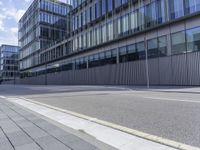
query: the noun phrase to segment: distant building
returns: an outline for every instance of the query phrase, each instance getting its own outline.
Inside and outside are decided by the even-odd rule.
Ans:
[[[0,48],[0,57],[1,55],[0,60],[0,82],[4,81],[13,80],[19,78],[19,66],[18,61],[19,63],[19,57],[18,53],[19,47],[10,45],[2,45]]]
[[[20,18],[19,25],[19,36],[20,56],[20,67],[22,70],[28,68],[38,65],[40,62],[40,53],[47,48],[59,42],[60,42],[69,36],[70,27],[69,22],[69,18],[67,15],[71,8],[71,6],[67,4],[58,1],[52,0],[34,0],[33,2],[21,19]],[[59,55],[63,55],[63,51],[57,49],[56,51]]]

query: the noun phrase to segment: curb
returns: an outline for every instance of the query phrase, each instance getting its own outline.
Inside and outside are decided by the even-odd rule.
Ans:
[[[24,100],[35,104],[44,106],[51,109],[55,109],[54,110],[69,114],[70,115],[83,119],[96,123],[101,125],[115,129],[129,134],[141,138],[154,142],[171,147],[176,149],[183,150],[200,150],[200,148],[192,146],[178,142],[167,139],[157,136],[146,133],[132,129],[118,125],[105,121],[95,118],[91,118],[91,117],[74,112],[66,110],[59,108],[46,104],[38,102],[28,99],[27,99],[23,97],[17,97]]]

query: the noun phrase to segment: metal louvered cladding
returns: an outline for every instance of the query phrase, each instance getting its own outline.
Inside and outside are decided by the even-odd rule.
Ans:
[[[145,60],[140,60],[142,61],[137,61],[117,64],[91,68],[87,69],[67,71],[52,73],[47,75],[47,84],[56,85],[146,85],[146,75]],[[194,52],[192,53],[184,54],[158,58],[150,59],[148,60],[149,64],[149,69],[150,85],[191,85],[189,86],[196,85],[200,85],[200,52]],[[40,76],[21,79],[16,83],[27,84],[45,84],[45,74]],[[10,82],[11,84],[14,82]]]

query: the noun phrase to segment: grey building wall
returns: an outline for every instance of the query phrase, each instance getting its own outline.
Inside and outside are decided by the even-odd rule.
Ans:
[[[47,74],[47,84],[50,85],[145,85],[147,80],[146,79],[146,74],[145,59],[140,61],[130,62],[118,64],[103,66],[99,67],[80,70],[67,71]],[[191,53],[185,54],[180,55],[170,56],[162,58],[148,59],[149,68],[149,73],[150,85],[177,85],[200,86],[200,52],[195,52]],[[16,81],[17,84],[26,84],[45,85],[45,74],[40,76],[21,79]],[[3,82],[8,83],[13,84],[13,82]]]

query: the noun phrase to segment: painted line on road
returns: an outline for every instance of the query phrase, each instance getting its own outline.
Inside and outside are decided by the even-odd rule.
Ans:
[[[27,106],[30,110],[32,106],[33,105],[43,112],[43,114],[47,113],[44,108],[47,108],[52,109],[57,111],[62,112],[69,115],[80,118],[80,119],[87,120],[96,124],[111,128],[115,130],[122,131],[123,133],[127,133],[130,135],[144,139],[150,141],[154,142],[171,147],[176,149],[185,150],[200,150],[200,148],[195,147],[167,139],[153,135],[139,131],[125,127],[115,124],[105,121],[94,118],[84,115],[74,112],[66,110],[49,105],[21,97],[19,98],[5,98],[13,103],[13,101],[18,104],[23,105],[27,108]],[[110,140],[106,141],[105,140],[100,138],[101,141],[110,145],[118,148],[122,149],[124,148],[118,146],[122,146],[118,144],[121,143],[122,144],[119,139],[117,140],[119,143],[114,143],[113,145],[107,142],[111,142]],[[88,129],[87,127],[86,132],[90,134],[91,132],[89,128]],[[50,119],[54,119],[55,115],[51,114],[53,116],[50,116],[47,118],[54,117]],[[98,126],[93,124],[92,126],[90,125],[88,125],[94,129],[94,126]],[[25,102],[29,102],[29,105],[24,105]],[[115,137],[113,134],[112,139]],[[72,122],[68,122],[68,126],[70,123]],[[100,134],[104,134],[101,132],[100,130]],[[60,119],[62,120],[63,118],[61,117]],[[124,139],[120,139],[123,141],[124,141]],[[128,143],[124,144],[127,145],[128,145]],[[126,139],[124,135],[123,137]],[[72,128],[74,128],[73,125]],[[105,130],[108,131],[108,130],[109,129]],[[92,132],[93,134],[95,133],[93,132]],[[30,105],[31,103],[31,107]],[[43,105],[43,109],[42,107]]]
[[[5,99],[7,97],[3,96],[0,96],[0,98]]]
[[[159,100],[173,101],[185,102],[190,103],[200,103],[200,101],[195,100],[191,100],[177,99],[166,98],[158,97],[147,97],[139,96],[146,99]]]

